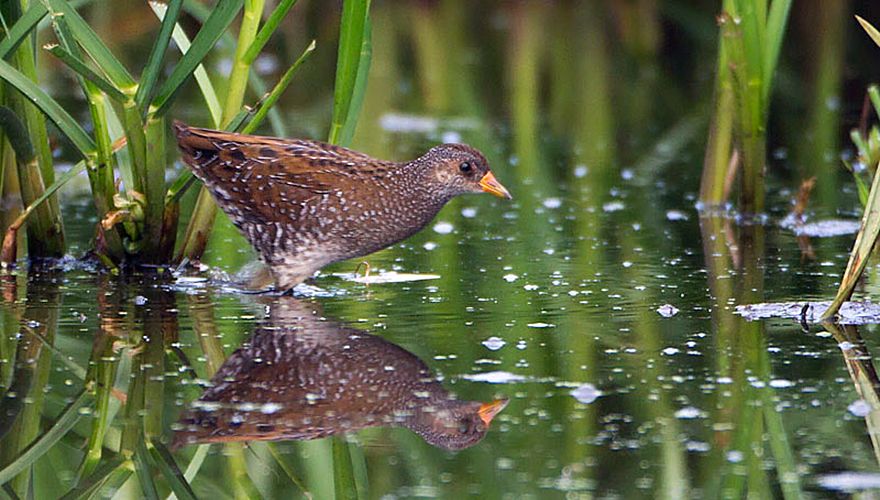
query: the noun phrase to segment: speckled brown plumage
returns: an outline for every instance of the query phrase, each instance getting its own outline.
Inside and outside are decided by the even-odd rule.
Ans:
[[[194,443],[290,439],[294,440],[311,439],[377,426],[395,425],[409,428],[434,445],[449,449],[460,449],[474,445],[484,436],[492,419],[506,405],[504,400],[487,403],[457,400],[434,378],[426,365],[413,354],[379,337],[320,318],[311,304],[288,297],[279,297],[270,305],[270,317],[257,329],[247,345],[231,354],[212,379],[212,385],[180,420],[174,441],[175,446]]]
[[[422,229],[451,198],[464,193],[486,192],[509,198],[509,193],[494,177],[484,156],[477,150],[462,144],[446,144],[435,147],[413,161],[402,163],[379,160],[349,149],[316,141],[252,136],[191,127],[176,121],[174,126],[183,159],[210,190],[220,206],[254,246],[269,266],[278,288],[286,290],[301,282],[329,263],[365,255],[394,244]]]

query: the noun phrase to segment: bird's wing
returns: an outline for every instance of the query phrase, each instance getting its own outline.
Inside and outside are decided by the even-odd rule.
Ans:
[[[399,166],[395,163],[382,161],[349,149],[316,141],[283,139],[239,134],[186,126],[176,121],[175,130],[184,161],[191,167],[197,177],[207,184],[221,205],[228,204],[246,208],[246,214],[258,218],[278,216],[278,204],[305,204],[313,199],[361,182],[368,177],[380,177]]]

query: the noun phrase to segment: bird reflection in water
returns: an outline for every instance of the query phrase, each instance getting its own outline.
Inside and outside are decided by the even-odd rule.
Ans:
[[[213,377],[211,386],[181,419],[174,440],[174,448],[188,444],[259,440],[307,440],[378,426],[401,426],[410,429],[432,445],[451,450],[459,450],[475,445],[484,437],[493,418],[506,406],[507,400],[497,400],[487,403],[458,400],[440,384],[421,360],[406,350],[381,338],[321,317],[314,304],[289,297],[278,297],[270,304],[268,316],[245,345],[230,356]]]

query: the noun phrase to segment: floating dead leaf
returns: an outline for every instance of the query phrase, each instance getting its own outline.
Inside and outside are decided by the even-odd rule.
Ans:
[[[735,310],[737,314],[750,321],[774,318],[786,318],[807,323],[818,323],[822,321],[822,316],[831,304],[831,301],[807,302],[793,302],[765,303],[742,305],[737,306]],[[840,324],[867,324],[880,323],[880,303],[848,301],[843,303],[837,313],[836,322]]]

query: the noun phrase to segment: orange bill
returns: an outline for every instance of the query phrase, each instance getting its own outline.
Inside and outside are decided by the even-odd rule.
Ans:
[[[478,413],[481,420],[488,426],[497,414],[501,412],[508,404],[508,399],[501,399],[488,403],[482,403],[479,409]]]
[[[485,174],[480,181],[479,184],[483,191],[502,198],[512,199],[511,195],[505,187],[499,182],[497,180],[491,171]]]

